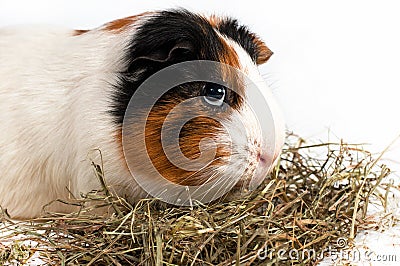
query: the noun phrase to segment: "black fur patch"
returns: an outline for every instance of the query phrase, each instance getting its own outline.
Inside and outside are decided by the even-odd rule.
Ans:
[[[132,96],[141,83],[153,74],[162,69],[171,65],[181,62],[195,60],[204,60],[219,61],[219,55],[223,48],[223,43],[213,27],[208,20],[203,17],[185,10],[172,10],[156,13],[143,24],[135,33],[131,43],[127,49],[126,58],[128,65],[127,69],[119,75],[120,81],[111,100],[111,113],[114,119],[117,124],[122,124],[128,104]],[[238,26],[236,20],[225,20],[218,28],[220,32],[237,41],[246,49],[252,57],[256,56],[256,48],[252,44],[246,28]]]

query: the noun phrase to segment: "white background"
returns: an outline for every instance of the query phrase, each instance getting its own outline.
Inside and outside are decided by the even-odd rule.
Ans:
[[[174,7],[183,7],[208,14],[213,13],[234,16],[261,36],[275,53],[266,65],[261,67],[261,71],[277,97],[286,117],[287,127],[305,138],[314,137],[326,141],[329,135],[332,141],[342,138],[347,142],[372,144],[368,149],[375,151],[383,150],[400,132],[398,104],[400,85],[400,18],[398,4],[394,1],[329,1],[313,0],[291,1],[251,1],[247,0],[235,1],[124,1],[120,0],[106,1],[97,0],[75,1],[28,1],[0,0],[0,25],[41,23],[56,24],[77,29],[86,29],[98,26],[108,21],[150,10]],[[390,159],[392,168],[400,170],[400,145],[398,141],[385,157]]]
[[[372,143],[365,148],[374,151],[381,151],[400,134],[399,90],[400,85],[400,9],[395,1],[342,0],[330,1],[315,0],[267,1],[232,0],[228,1],[124,1],[120,0],[106,1],[96,0],[74,1],[30,1],[0,0],[0,25],[41,23],[56,24],[77,29],[86,29],[98,26],[108,21],[150,10],[181,6],[196,11],[234,16],[261,36],[275,53],[266,65],[261,67],[261,72],[272,88],[286,116],[287,128],[306,138],[317,138],[327,142],[328,134],[332,140],[342,139],[355,143]],[[399,226],[382,234],[371,232],[368,236],[360,233],[357,242],[364,248],[364,241],[368,241],[367,245],[378,253],[399,254]],[[400,170],[400,141],[397,141],[385,158],[395,171]],[[328,261],[323,266],[332,264]]]

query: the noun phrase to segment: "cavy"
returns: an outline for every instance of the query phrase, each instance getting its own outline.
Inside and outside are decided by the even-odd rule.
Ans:
[[[113,21],[91,30],[73,30],[39,26],[29,27],[8,27],[0,29],[0,206],[15,218],[30,218],[39,216],[46,204],[57,199],[67,200],[102,187],[93,172],[92,161],[103,165],[105,181],[113,192],[131,202],[150,196],[159,197],[165,201],[180,205],[188,205],[197,200],[211,201],[230,191],[239,191],[260,184],[279,157],[284,139],[284,123],[279,109],[256,67],[266,62],[272,53],[260,38],[233,19],[214,16],[206,17],[182,9],[145,13]],[[73,212],[72,206],[58,202],[48,206],[53,212]],[[151,87],[146,85],[153,78],[158,77]]]

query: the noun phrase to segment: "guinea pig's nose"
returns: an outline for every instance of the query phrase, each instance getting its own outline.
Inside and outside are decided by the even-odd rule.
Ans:
[[[260,185],[262,181],[266,178],[267,174],[271,171],[278,156],[279,156],[279,152],[276,152],[272,154],[271,151],[262,150],[257,153],[257,162],[258,164],[251,181],[250,181],[249,185],[249,189],[252,190],[259,186]]]
[[[259,151],[257,155],[257,162],[262,165],[259,166],[264,167],[270,165],[274,162],[276,158],[275,154],[272,155],[267,153],[268,152]]]
[[[258,161],[263,164],[265,164],[267,161],[267,155],[263,153],[259,152],[258,151],[257,157],[257,161]]]
[[[257,161],[260,165],[262,167],[267,167],[272,166],[276,163],[279,156],[280,156],[283,144],[283,140],[281,140],[276,142],[275,147],[274,149],[268,149],[264,147],[259,149],[257,153]]]

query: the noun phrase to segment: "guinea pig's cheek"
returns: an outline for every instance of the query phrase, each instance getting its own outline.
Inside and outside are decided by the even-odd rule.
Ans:
[[[217,177],[215,169],[224,164],[224,162],[230,155],[231,151],[229,142],[225,136],[221,142],[219,137],[226,133],[221,129],[222,125],[213,119],[205,117],[196,117],[187,121],[182,113],[178,113],[174,115],[172,123],[165,123],[166,114],[159,110],[151,113],[147,121],[146,134],[146,145],[149,157],[152,163],[161,176],[175,184],[191,186],[198,186],[212,181]],[[198,169],[192,170],[191,168],[196,160],[200,165]],[[209,153],[210,156],[204,156],[204,153]],[[189,168],[185,168],[186,163]],[[161,133],[162,129],[166,132]]]

